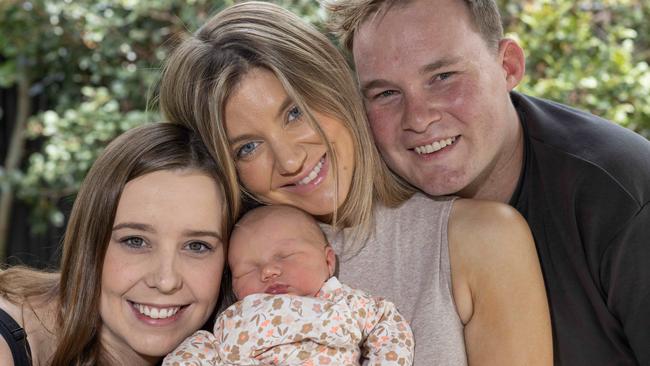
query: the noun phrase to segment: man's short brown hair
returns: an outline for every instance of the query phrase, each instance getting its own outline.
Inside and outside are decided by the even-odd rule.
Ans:
[[[323,0],[322,3],[328,11],[328,28],[340,39],[341,45],[351,52],[355,35],[361,24],[370,19],[384,14],[395,6],[405,6],[415,0]],[[469,10],[470,18],[475,28],[481,35],[490,49],[497,50],[499,42],[503,37],[503,29],[499,10],[495,0],[462,0]],[[435,6],[435,2],[431,0],[431,6]]]

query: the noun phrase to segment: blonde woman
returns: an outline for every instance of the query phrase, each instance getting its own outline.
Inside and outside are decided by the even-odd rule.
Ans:
[[[0,337],[0,365],[52,365],[59,366],[82,365],[155,365],[185,338],[204,325],[211,317],[224,292],[219,290],[225,259],[226,230],[232,221],[225,202],[220,173],[199,139],[185,127],[168,124],[152,124],[126,132],[109,145],[90,170],[76,198],[64,240],[61,269],[59,273],[47,273],[25,268],[14,267],[0,272],[0,313],[4,314],[1,326],[14,331]]]
[[[249,2],[232,6],[216,15],[193,35],[186,38],[166,61],[160,87],[160,106],[169,120],[196,129],[233,184],[240,183],[240,192],[232,192],[231,201],[237,202],[242,194],[264,204],[287,204],[301,208],[321,220],[340,259],[338,277],[350,285],[393,300],[411,324],[415,337],[415,365],[548,365],[552,363],[551,336],[547,303],[534,245],[526,222],[511,208],[503,204],[448,198],[433,199],[417,193],[393,175],[381,160],[371,138],[363,108],[351,71],[337,49],[319,32],[288,11],[269,3]]]

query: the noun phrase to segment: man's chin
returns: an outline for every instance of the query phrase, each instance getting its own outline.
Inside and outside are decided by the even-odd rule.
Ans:
[[[425,179],[427,178],[418,180],[417,184],[410,182],[422,192],[430,196],[439,196],[460,195],[463,189],[462,185],[458,184],[450,184],[450,182],[437,182],[432,179]]]

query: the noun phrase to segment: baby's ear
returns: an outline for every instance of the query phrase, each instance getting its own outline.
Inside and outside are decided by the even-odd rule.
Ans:
[[[333,276],[336,268],[336,255],[333,249],[328,245],[325,249],[326,261],[329,271],[329,277]]]

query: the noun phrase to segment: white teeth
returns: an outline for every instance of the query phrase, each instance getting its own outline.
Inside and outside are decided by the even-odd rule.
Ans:
[[[309,183],[317,177],[322,167],[324,162],[324,158],[322,158],[310,173],[304,178],[297,183],[297,185],[304,185]]]
[[[415,152],[419,155],[432,153],[442,149],[443,148],[450,145],[454,142],[456,138],[452,137],[447,139],[433,142],[432,144],[419,146],[414,148]]]
[[[135,309],[136,309],[142,314],[153,319],[163,319],[168,318],[176,314],[180,309],[180,307],[160,308],[147,306],[145,305],[133,303]]]

